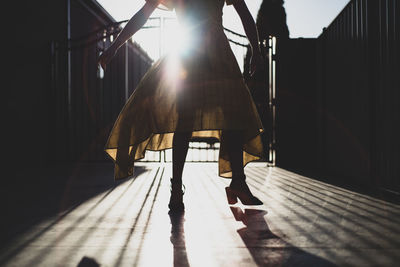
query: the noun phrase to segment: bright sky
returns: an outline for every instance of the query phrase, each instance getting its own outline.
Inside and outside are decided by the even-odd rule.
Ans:
[[[323,28],[328,26],[333,21],[343,8],[347,5],[350,0],[285,0],[285,8],[287,15],[287,22],[289,29],[291,38],[305,37],[303,38],[312,37],[318,37],[322,31]]]
[[[291,38],[306,37],[318,37],[321,32],[323,27],[327,27],[331,22],[339,13],[350,0],[285,0],[285,6],[287,17],[287,22],[289,29]],[[118,21],[128,19],[143,6],[145,0],[96,0]],[[160,51],[154,47],[155,37],[161,35],[155,30],[145,30],[148,32],[139,32],[134,38],[149,54],[152,58],[156,59],[159,55]],[[239,33],[244,33],[239,17],[232,6],[225,6],[223,12],[224,12],[223,21],[225,27],[233,30]],[[250,11],[255,19],[262,0],[244,0],[248,6]],[[172,12],[156,10],[152,16],[156,17],[160,16],[169,17],[173,16]],[[238,59],[241,66],[241,59],[244,49],[232,47]]]

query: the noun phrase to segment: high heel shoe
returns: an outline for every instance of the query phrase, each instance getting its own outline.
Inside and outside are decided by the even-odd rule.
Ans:
[[[173,178],[170,179],[171,185],[171,190],[170,188],[171,194],[168,206],[170,210],[170,212],[183,212],[184,210],[183,196],[185,192],[185,186],[182,184],[183,188],[183,191],[181,187],[178,186],[182,183],[176,183],[178,182],[173,179]]]
[[[242,204],[245,205],[263,205],[263,202],[253,195],[247,185],[244,179],[243,179],[238,183],[231,183],[231,185],[230,186],[225,188],[226,193],[228,202],[231,205],[235,204],[239,201],[237,199],[239,198]]]

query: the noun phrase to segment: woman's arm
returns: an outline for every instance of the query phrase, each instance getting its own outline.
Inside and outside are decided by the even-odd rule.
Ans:
[[[233,2],[233,5],[239,16],[250,44],[252,53],[252,57],[250,62],[251,66],[250,70],[252,75],[258,65],[262,64],[263,61],[260,49],[259,43],[259,39],[256,26],[253,18],[244,0],[238,0]]]
[[[112,43],[110,47],[103,52],[99,58],[98,62],[104,70],[107,64],[109,63],[116,52],[126,41],[140,29],[141,29],[152,13],[158,5],[157,1],[147,1],[144,5],[129,21],[117,37]]]

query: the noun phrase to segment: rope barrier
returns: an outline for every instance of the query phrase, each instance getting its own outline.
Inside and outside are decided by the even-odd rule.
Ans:
[[[228,41],[236,45],[244,47],[248,47],[248,45],[243,44],[232,40],[228,38]]]
[[[121,21],[112,23],[105,26],[101,28],[73,40],[71,39],[68,41],[79,41],[90,37],[91,36],[101,32],[105,32],[103,31],[109,29],[107,28],[118,26],[129,21],[130,20],[123,20]],[[225,31],[240,37],[243,38],[247,38],[247,36],[245,35],[240,34],[234,31],[224,27],[223,28]],[[159,19],[157,18],[149,18],[150,20],[153,19]]]
[[[112,23],[85,35],[75,39],[71,39],[67,40],[67,46],[70,50],[88,46],[100,41],[105,38],[109,38],[110,36],[118,34],[122,30],[120,25],[129,21],[130,20],[125,20],[121,21]],[[248,39],[246,36],[233,31],[227,28],[223,27],[224,31],[239,37]],[[244,47],[248,47],[248,44],[244,44],[233,40],[228,37],[228,41],[236,45]],[[143,29],[154,28],[158,28],[161,26],[144,26]],[[119,28],[109,30],[110,28],[117,27]],[[101,36],[98,35],[101,34]],[[90,39],[93,38],[95,39]]]
[[[230,33],[240,37],[248,39],[247,38],[247,36],[245,35],[240,34],[233,31],[229,29],[224,27],[224,30]]]

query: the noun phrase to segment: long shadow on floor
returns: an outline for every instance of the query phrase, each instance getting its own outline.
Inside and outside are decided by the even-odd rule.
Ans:
[[[399,188],[385,188],[378,184],[367,183],[365,179],[355,180],[354,178],[341,175],[328,174],[312,171],[303,170],[302,168],[291,168],[287,166],[277,166],[284,169],[306,177],[338,187],[371,197],[394,204],[399,205],[400,203],[400,197]],[[381,182],[380,180],[375,182]]]
[[[37,170],[33,170],[30,172],[13,177],[11,181],[1,188],[2,218],[0,225],[1,239],[2,246],[6,246],[12,239],[32,226],[47,218],[57,216],[55,223],[72,211],[81,204],[91,198],[106,191],[110,192],[119,185],[134,179],[142,173],[146,171],[146,167],[135,167],[134,173],[133,177],[118,181],[114,181],[113,176],[113,167],[111,164],[95,163],[90,164],[72,164]]]
[[[253,209],[245,209],[244,211],[239,207],[230,207],[235,219],[242,222],[246,226],[237,231],[258,266],[315,266],[332,267],[336,265],[324,259],[297,248],[286,242],[272,232],[271,231],[264,217],[267,212],[265,210]]]
[[[184,225],[185,218],[184,217],[184,212],[170,212],[169,215],[171,223],[171,233],[170,240],[173,245],[173,266],[186,267],[190,266],[187,255],[185,238]]]

